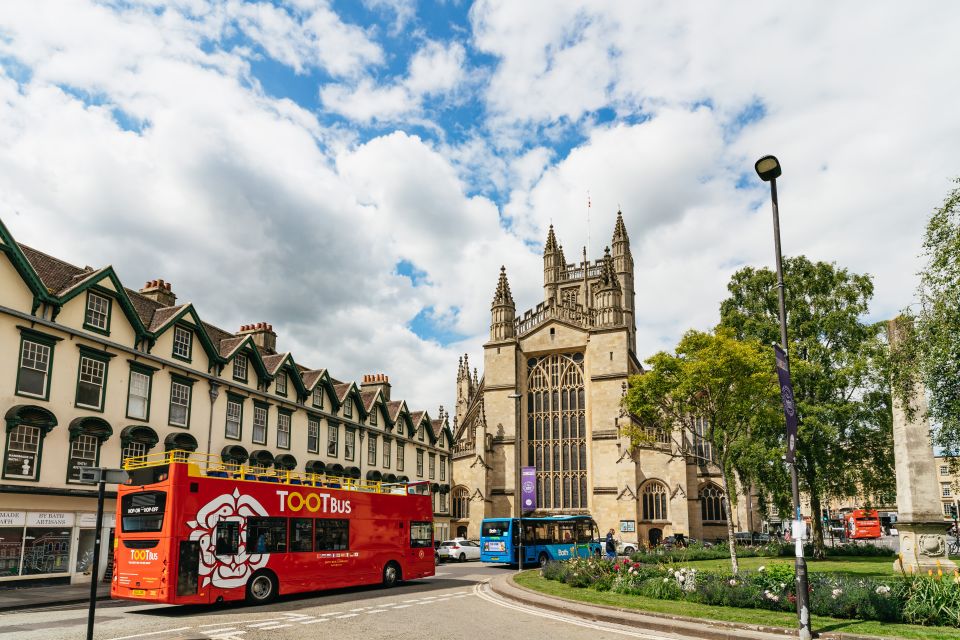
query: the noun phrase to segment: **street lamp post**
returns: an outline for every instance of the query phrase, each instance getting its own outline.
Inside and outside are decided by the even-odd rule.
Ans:
[[[516,401],[515,412],[515,435],[514,439],[515,451],[515,479],[514,498],[518,522],[518,573],[523,569],[523,532],[521,494],[521,455],[520,434],[521,426],[520,415],[522,394],[514,393],[507,396]]]
[[[775,249],[781,345],[786,355],[788,350],[784,287],[776,179],[783,172],[776,156],[766,155],[755,162],[755,170],[762,181],[770,183],[771,193]],[[795,568],[797,587],[797,610],[799,621],[799,640],[808,640],[812,637],[810,625],[810,615],[808,599],[808,580],[806,563],[803,553],[803,545],[801,537],[796,543],[796,560]],[[789,460],[794,511],[794,523],[802,523],[798,475],[795,460]],[[795,537],[801,533],[802,526],[796,525],[793,532]],[[787,354],[786,361],[789,373],[789,358]]]

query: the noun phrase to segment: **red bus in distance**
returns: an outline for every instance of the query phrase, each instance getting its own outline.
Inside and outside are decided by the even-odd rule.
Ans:
[[[267,603],[277,595],[369,584],[395,585],[398,581],[434,575],[432,508],[428,482],[390,484],[224,463],[216,456],[178,451],[168,452],[128,458],[124,466],[131,478],[118,492],[112,598],[175,604],[201,604],[244,599],[254,603]]]
[[[857,509],[847,513],[844,517],[845,532],[848,539],[877,539],[882,537],[882,529],[877,510],[869,510]]]

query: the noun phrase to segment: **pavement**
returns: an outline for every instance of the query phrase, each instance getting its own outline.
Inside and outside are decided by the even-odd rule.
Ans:
[[[592,621],[620,625],[650,631],[700,638],[707,640],[782,640],[799,636],[797,630],[770,626],[717,621],[666,614],[652,613],[601,605],[588,604],[550,596],[523,587],[513,582],[513,575],[501,575],[490,580],[489,585],[492,591],[502,597],[524,605],[565,614]],[[823,640],[890,640],[865,635],[836,632],[828,632],[816,635]]]
[[[23,609],[31,609],[80,603],[89,601],[90,591],[90,583],[82,584],[45,586],[28,586],[5,588],[0,589],[0,611],[7,611]],[[110,600],[110,583],[100,583],[98,587],[97,600]]]

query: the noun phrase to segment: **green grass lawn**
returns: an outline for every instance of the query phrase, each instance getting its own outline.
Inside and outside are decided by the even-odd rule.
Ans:
[[[885,577],[895,575],[893,564],[895,558],[877,557],[863,557],[846,556],[842,557],[833,557],[822,560],[815,560],[807,559],[808,571],[812,573],[817,572],[828,572],[854,576]],[[741,569],[754,570],[761,566],[784,565],[794,566],[795,560],[791,557],[751,557],[739,559],[739,565]],[[730,559],[717,559],[688,562],[677,562],[675,565],[710,571],[730,571]]]
[[[660,600],[634,595],[627,595],[576,588],[540,577],[537,570],[524,572],[513,579],[520,585],[548,595],[589,603],[648,612],[724,621],[792,628],[796,627],[796,616],[790,613],[762,610],[704,605],[685,601]],[[813,615],[812,624],[814,632],[835,632],[925,640],[960,640],[960,629],[941,627],[929,627],[881,622],[837,619]]]

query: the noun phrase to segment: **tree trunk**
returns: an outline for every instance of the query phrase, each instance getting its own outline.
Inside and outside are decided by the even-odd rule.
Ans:
[[[726,504],[725,512],[726,516],[728,539],[728,544],[730,552],[731,568],[733,574],[737,576],[739,567],[736,552],[736,545],[733,520],[733,512],[734,504],[730,499],[730,489],[727,474],[722,472],[723,481],[724,497]]]
[[[818,560],[824,559],[825,555],[824,533],[822,523],[821,503],[818,491],[814,489],[814,484],[810,482],[810,493],[812,536],[813,549],[812,558]]]

